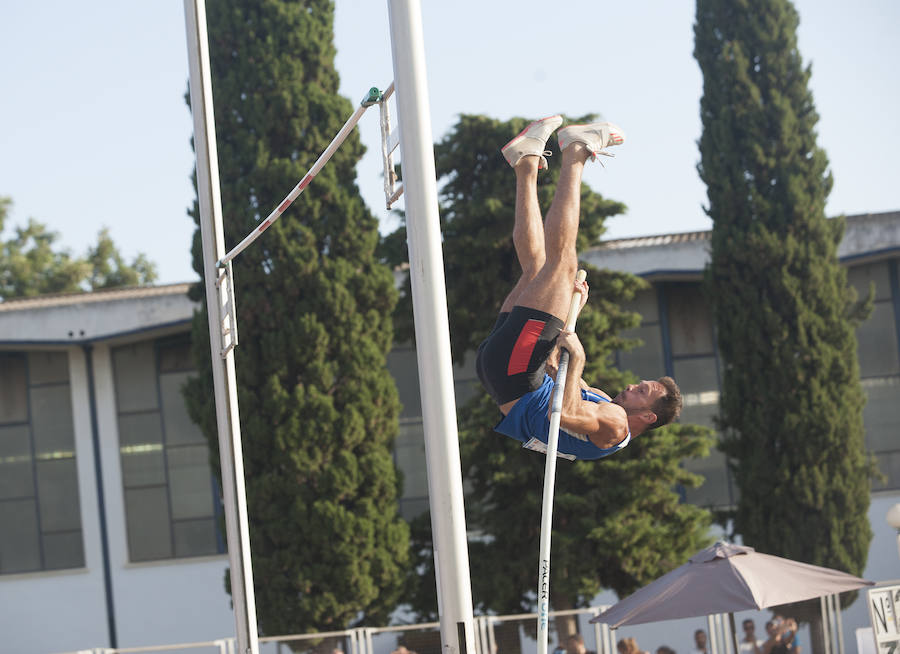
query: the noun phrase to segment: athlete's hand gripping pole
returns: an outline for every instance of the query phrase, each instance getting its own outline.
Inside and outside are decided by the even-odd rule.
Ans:
[[[569,358],[569,352],[563,348],[560,354],[555,386],[551,407],[550,424],[548,436],[543,493],[540,545],[539,550],[538,617],[537,654],[547,654],[549,637],[549,607],[550,553],[552,516],[559,431]],[[576,290],[573,294],[565,327],[569,331],[574,331],[577,317],[581,307],[581,293]],[[583,282],[586,278],[586,270],[579,270],[576,276],[576,282]]]

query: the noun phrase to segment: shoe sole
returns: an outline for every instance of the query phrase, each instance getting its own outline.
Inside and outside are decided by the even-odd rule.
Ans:
[[[610,131],[610,142],[606,147],[613,145],[621,145],[624,141],[624,139],[620,133],[616,132]],[[579,127],[586,127],[592,124],[579,124],[575,125],[567,125],[564,129]]]
[[[534,121],[524,128],[521,132],[501,148],[501,152],[505,152],[509,148],[513,146],[523,139],[528,131],[534,126],[545,123],[547,121],[552,119],[561,118],[561,115],[553,115]]]

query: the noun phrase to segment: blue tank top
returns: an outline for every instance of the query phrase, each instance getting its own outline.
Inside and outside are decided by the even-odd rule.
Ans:
[[[526,448],[546,453],[550,422],[548,412],[555,382],[546,374],[541,387],[521,397],[511,410],[495,428],[495,431],[520,441]],[[621,442],[610,448],[599,448],[590,441],[586,435],[572,434],[560,428],[558,444],[558,456],[569,460],[582,459],[586,460],[597,459],[610,455],[623,448],[630,442],[630,431]],[[610,400],[583,388],[581,392],[583,400],[598,403]]]

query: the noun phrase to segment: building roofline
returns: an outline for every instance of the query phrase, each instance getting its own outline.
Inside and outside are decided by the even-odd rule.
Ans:
[[[0,312],[4,312],[73,305],[122,300],[141,299],[150,297],[186,295],[189,289],[196,282],[187,282],[153,286],[130,287],[71,293],[51,294],[25,298],[16,298],[0,302]]]
[[[696,231],[668,233],[620,238],[601,241],[594,247],[604,249],[621,249],[656,246],[697,241],[710,241],[712,229]],[[900,220],[900,210],[884,212],[846,215],[847,224],[854,223]]]

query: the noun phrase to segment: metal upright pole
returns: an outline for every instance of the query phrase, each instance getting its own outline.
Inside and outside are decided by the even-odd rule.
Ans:
[[[193,116],[198,195],[213,375],[230,575],[239,654],[258,654],[259,648],[250,549],[233,349],[236,342],[236,330],[232,280],[230,267],[223,271],[218,270],[215,263],[225,254],[211,80],[204,0],[184,0],[189,58],[191,108]]]
[[[416,0],[388,0],[405,203],[419,377],[422,382],[421,391],[438,600],[443,654],[475,654],[475,640],[454,391],[437,195],[437,190],[425,64],[420,3]]]

